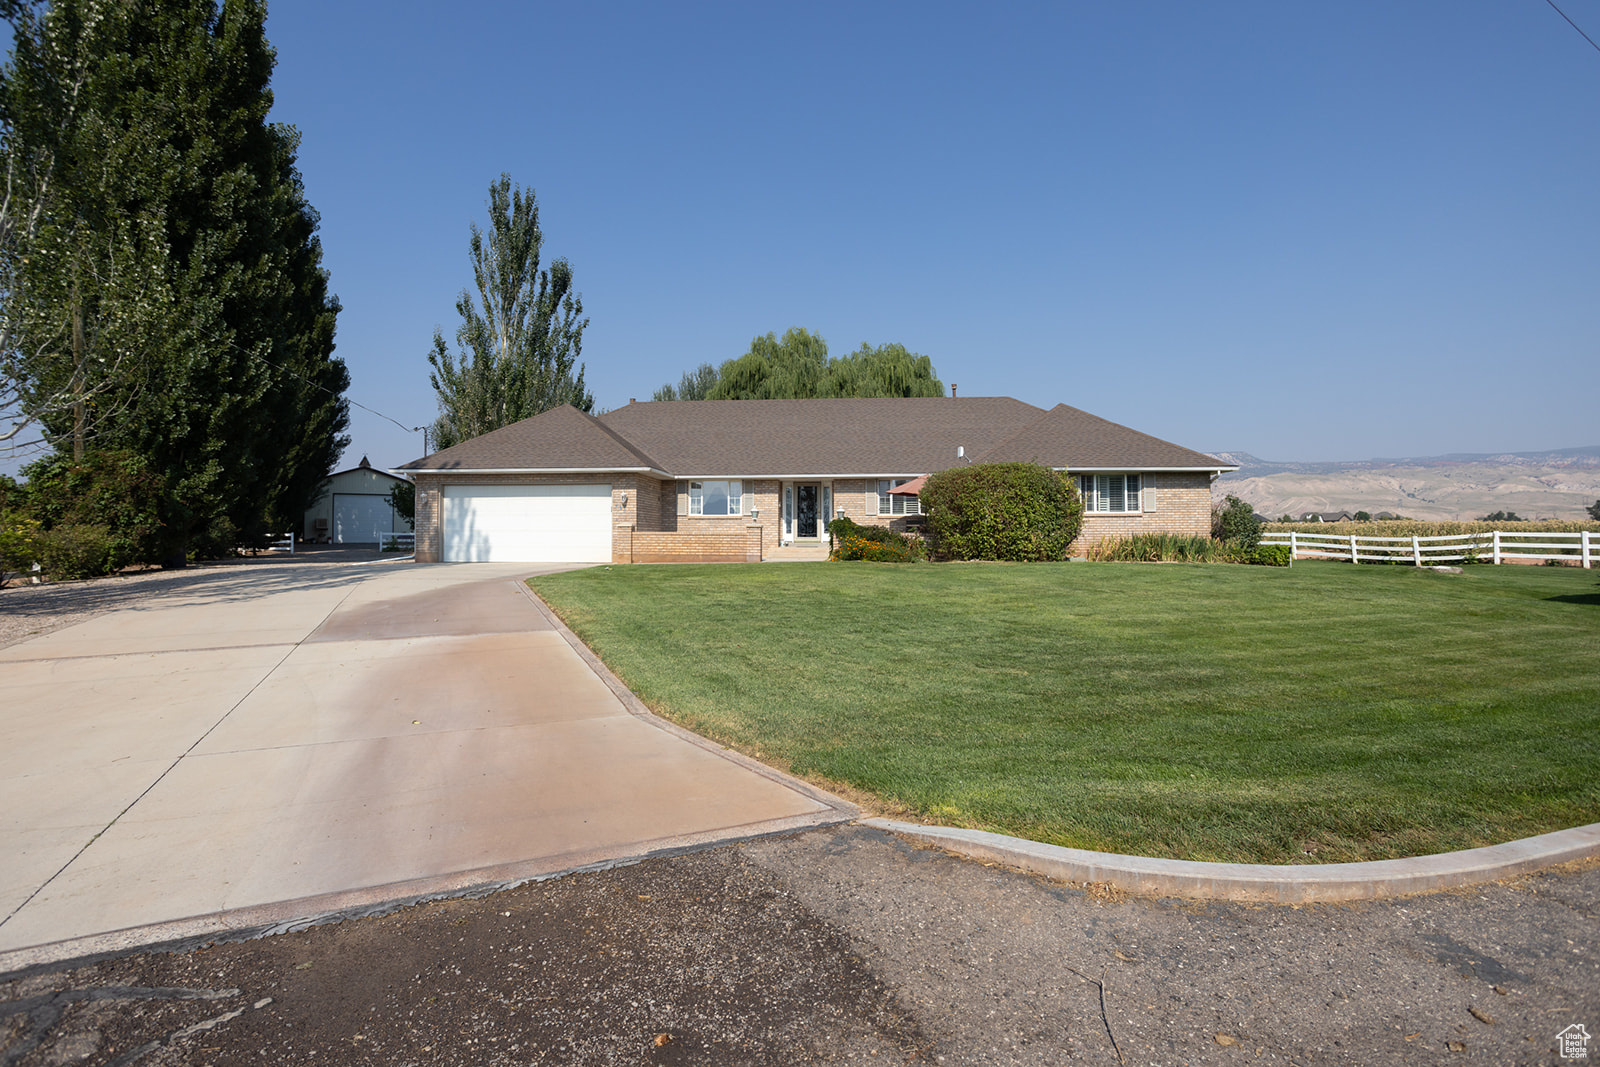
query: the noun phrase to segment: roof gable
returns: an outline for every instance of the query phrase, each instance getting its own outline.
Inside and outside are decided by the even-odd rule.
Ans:
[[[568,405],[564,405],[468,440],[396,469],[420,471],[475,470],[590,470],[663,469],[652,458],[594,417]]]
[[[370,474],[390,481],[401,482],[405,479],[393,475],[384,470],[369,466],[365,467],[357,466],[334,472],[326,477],[323,481],[330,481],[346,475],[357,474]]]
[[[1215,458],[1118,424],[1065,404],[1059,404],[1034,419],[988,451],[974,458],[975,462],[1033,462],[1069,470],[1232,469]]]

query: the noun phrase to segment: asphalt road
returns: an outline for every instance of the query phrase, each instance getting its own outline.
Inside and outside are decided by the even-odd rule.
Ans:
[[[447,900],[255,940],[0,976],[0,1067],[70,1064],[793,1064],[802,1063],[1089,1064],[1561,1064],[1556,1035],[1574,1023],[1600,1035],[1600,863],[1591,861],[1502,883],[1392,901],[1292,907],[1130,899],[955,858],[857,825],[758,840],[522,885],[483,898]]]

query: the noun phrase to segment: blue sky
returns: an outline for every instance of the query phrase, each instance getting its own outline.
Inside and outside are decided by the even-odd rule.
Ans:
[[[699,364],[739,356],[754,335],[801,325],[823,334],[834,354],[893,340],[927,356],[962,395],[1011,395],[1045,407],[1062,401],[1188,446],[1307,461],[1600,445],[1595,386],[1600,339],[1600,55],[1543,0],[1356,0],[1335,4],[1231,2],[964,4],[439,3],[272,0],[267,31],[278,51],[274,118],[301,129],[300,170],[321,217],[325,261],[342,304],[337,349],[352,370],[351,398],[415,427],[436,414],[425,357],[436,325],[454,340],[456,294],[469,283],[468,221],[486,219],[486,188],[503,170],[539,195],[547,255],[569,258],[590,319],[583,359],[599,406],[620,406]],[[346,463],[399,464],[422,454],[422,438],[355,408]],[[1573,19],[1600,40],[1600,0],[1559,0]]]

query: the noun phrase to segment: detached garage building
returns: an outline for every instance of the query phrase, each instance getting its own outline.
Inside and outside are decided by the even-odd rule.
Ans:
[[[405,519],[396,515],[390,502],[390,489],[397,484],[403,484],[406,480],[373,468],[364,455],[358,466],[332,475],[323,483],[316,503],[305,512],[302,540],[315,543],[354,544],[378,544],[386,534],[410,531]]]

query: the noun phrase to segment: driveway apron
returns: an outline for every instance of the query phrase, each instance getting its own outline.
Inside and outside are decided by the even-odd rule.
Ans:
[[[840,819],[840,812],[811,791],[683,737],[623,704],[519,585],[532,566],[387,564],[241,568],[0,652],[0,953],[123,933],[119,944],[147,943],[154,928],[192,934],[331,908],[552,873],[671,848]]]

